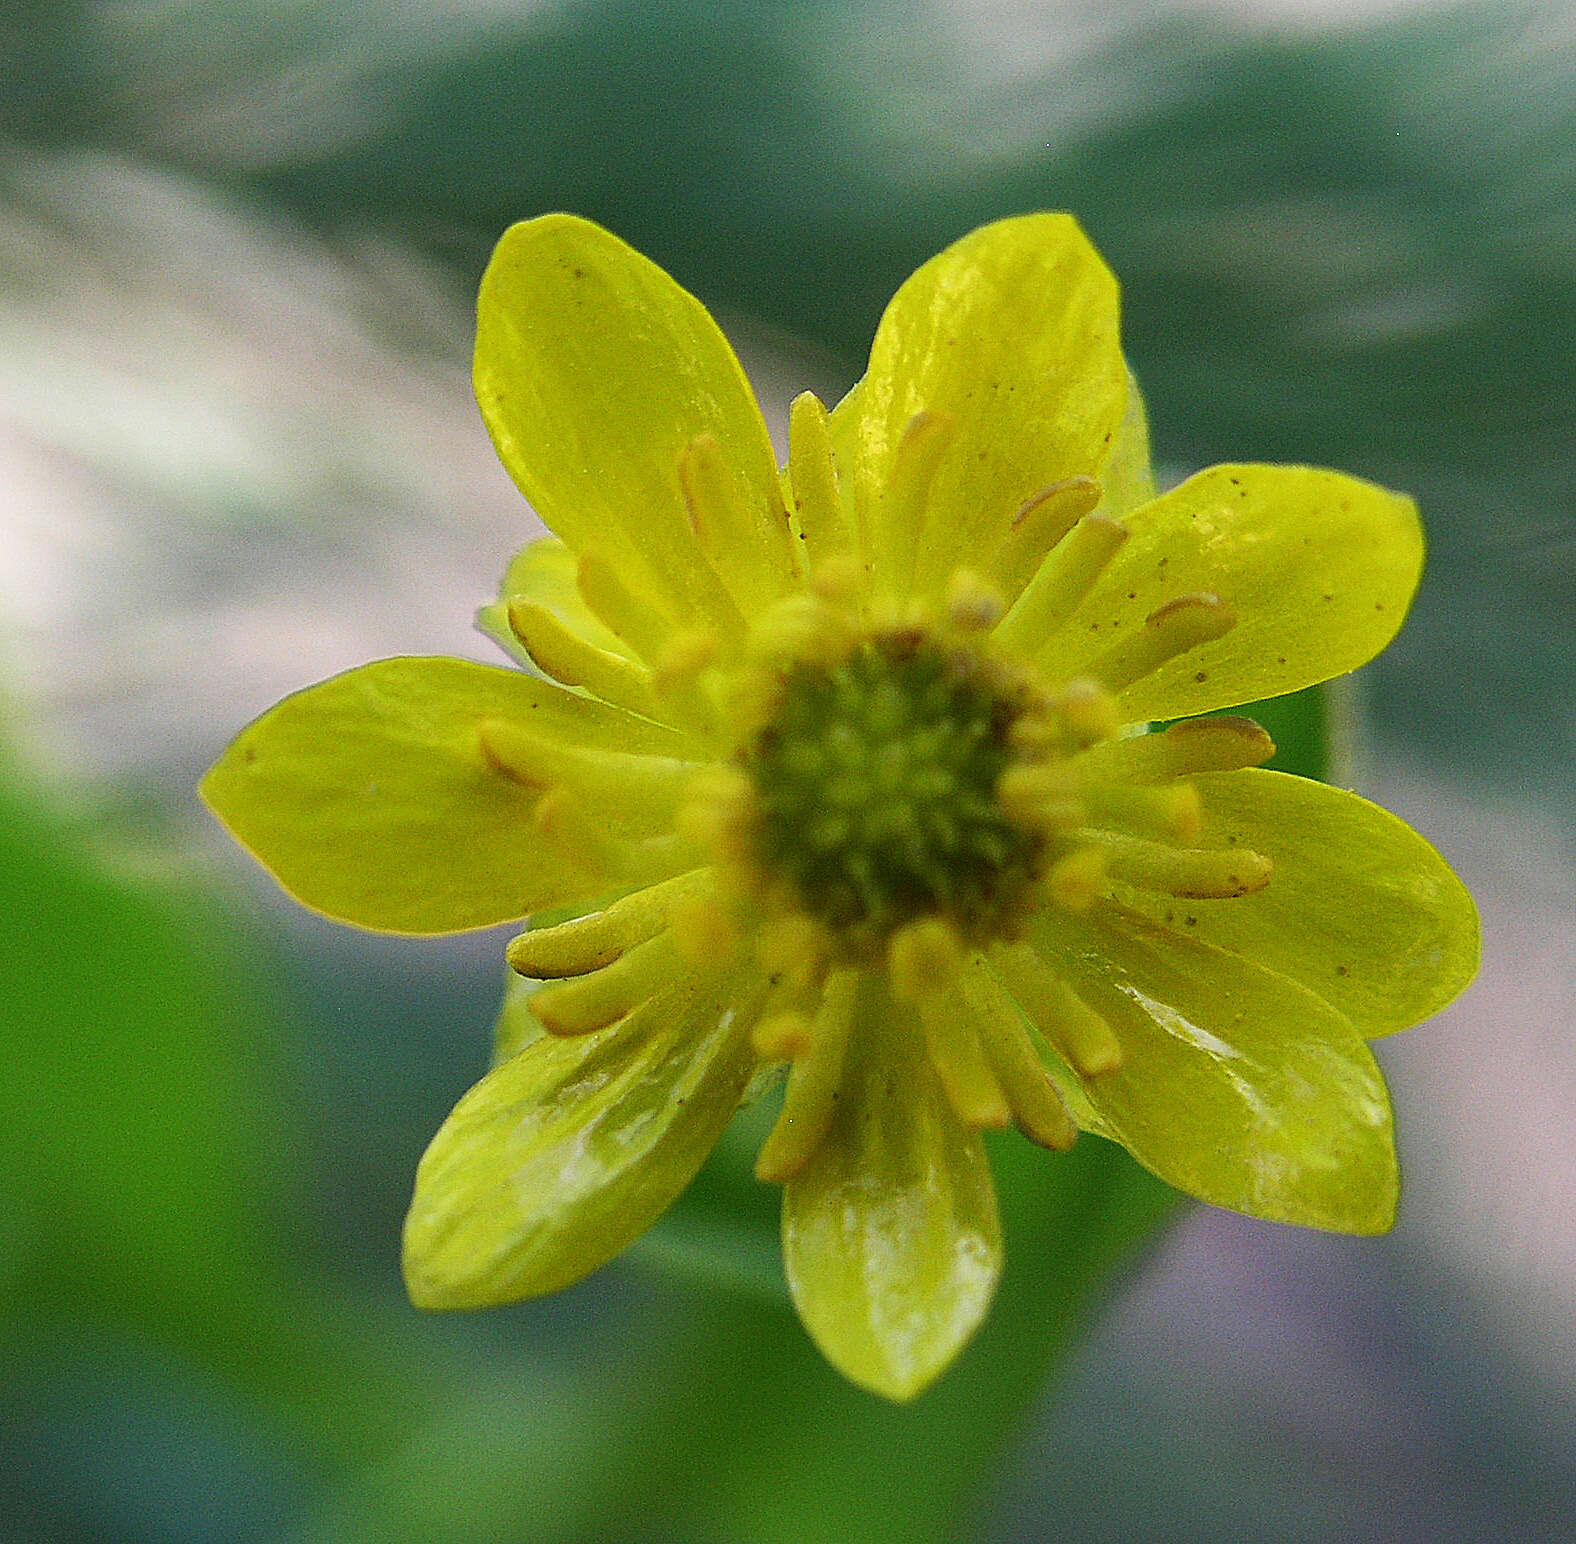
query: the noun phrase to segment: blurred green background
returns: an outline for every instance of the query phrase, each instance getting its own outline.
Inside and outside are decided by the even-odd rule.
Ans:
[[[1570,862],[1576,714],[1576,7],[1290,0],[738,0],[10,0],[0,23],[0,1539],[18,1544],[400,1544],[777,1540],[1544,1541],[1568,1538],[1576,1472],[1576,903]],[[1399,1229],[1381,1242],[1311,1235],[1188,1208],[1093,1138],[1062,1159],[999,1146],[1010,1269],[990,1326],[936,1391],[901,1412],[846,1387],[820,1365],[786,1307],[772,1240],[774,1198],[747,1179],[748,1130],[633,1257],[551,1301],[461,1319],[417,1316],[398,1286],[397,1235],[415,1158],[484,1061],[500,984],[497,935],[424,943],[363,936],[298,913],[204,822],[193,783],[239,726],[290,689],[383,653],[490,653],[468,618],[534,524],[492,459],[467,390],[470,298],[492,240],[514,218],[565,207],[612,225],[720,311],[774,414],[804,385],[834,397],[854,376],[884,298],[918,261],[983,219],[1042,206],[1074,209],[1125,282],[1127,348],[1146,390],[1163,475],[1230,458],[1333,464],[1417,493],[1429,523],[1432,563],[1409,629],[1362,681],[1353,779],[1429,835],[1475,888],[1485,915],[1483,979],[1442,1018],[1386,1046],[1408,1186]]]

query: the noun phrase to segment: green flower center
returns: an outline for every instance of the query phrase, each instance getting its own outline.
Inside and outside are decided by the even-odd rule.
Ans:
[[[759,799],[758,858],[770,877],[790,881],[804,910],[828,925],[855,952],[877,948],[898,928],[926,915],[947,918],[972,942],[998,935],[1018,912],[1035,879],[1043,838],[1008,819],[995,792],[1003,771],[1017,759],[1009,737],[1024,696],[991,661],[968,649],[913,631],[875,635],[834,666],[800,663],[788,673],[776,715],[742,757]]]

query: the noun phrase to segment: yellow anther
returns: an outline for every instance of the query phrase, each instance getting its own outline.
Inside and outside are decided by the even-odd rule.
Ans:
[[[654,683],[660,692],[670,693],[681,687],[692,683],[715,660],[718,650],[718,641],[714,633],[704,630],[686,630],[668,635],[658,655],[652,673]]]
[[[669,912],[701,898],[696,893],[704,883],[704,875],[693,871],[620,898],[601,911],[554,926],[529,930],[512,940],[505,951],[509,966],[521,975],[538,979],[554,979],[582,975],[607,965],[631,947],[656,935],[669,920]]]
[[[657,660],[674,628],[657,606],[639,594],[626,583],[619,564],[593,549],[580,554],[576,575],[579,594],[593,615],[648,662]]]
[[[916,559],[924,539],[931,485],[943,455],[952,441],[956,426],[952,415],[938,411],[921,411],[908,420],[898,444],[888,481],[882,491],[872,536],[875,577],[883,596],[890,602],[908,593],[912,583]]]
[[[1000,1129],[1012,1121],[1012,1108],[982,1046],[980,1024],[960,990],[961,962],[944,989],[928,990],[917,1001],[928,1056],[950,1104],[961,1121],[970,1127]]]
[[[899,1000],[919,1004],[932,995],[949,990],[963,968],[965,957],[963,941],[955,927],[941,918],[924,918],[903,927],[894,934],[888,946],[888,966],[892,992]]]
[[[1246,848],[1183,849],[1112,833],[1092,833],[1105,853],[1110,877],[1141,889],[1187,898],[1216,899],[1239,897],[1260,891],[1270,883],[1273,865],[1269,858]]]
[[[756,957],[762,968],[772,975],[781,975],[793,982],[802,981],[814,973],[824,959],[827,951],[827,942],[824,927],[803,912],[791,911],[772,918],[763,924],[755,939]]]
[[[1218,596],[1208,592],[1178,596],[1149,614],[1142,628],[1122,639],[1090,666],[1089,674],[1113,693],[1118,693],[1176,657],[1223,636],[1236,624],[1235,612]]]
[[[485,719],[477,725],[478,742],[484,759],[499,772],[523,785],[541,788],[562,784],[598,798],[616,797],[624,808],[650,817],[654,824],[667,821],[696,772],[695,762],[567,745],[558,739],[538,733],[511,719]]]
[[[1086,823],[1088,811],[1067,777],[1064,763],[1050,762],[1009,766],[997,781],[997,799],[1008,818],[1018,825],[1051,835],[1072,831]]]
[[[1054,902],[1066,910],[1077,911],[1085,909],[1104,892],[1107,868],[1105,851],[1100,846],[1084,845],[1056,860],[1046,879],[1046,891]]]
[[[677,833],[723,859],[741,863],[749,861],[753,855],[755,826],[758,816],[758,803],[754,786],[746,775],[737,768],[719,763],[693,776],[674,820]]]
[[[841,493],[826,408],[813,393],[805,392],[795,398],[790,409],[788,471],[797,522],[813,569],[820,567],[829,555],[849,553],[856,547],[856,532]]]
[[[649,671],[629,659],[588,642],[545,607],[517,598],[509,600],[507,611],[510,628],[537,667],[553,679],[570,686],[582,687],[604,701],[649,715],[655,706]]]
[[[758,1157],[755,1172],[760,1180],[783,1183],[802,1170],[819,1146],[833,1120],[853,1019],[860,974],[853,971],[838,971],[829,976],[810,1031],[808,1047],[794,1058],[781,1112]]]
[[[532,999],[532,1011],[545,1029],[555,1036],[577,1036],[608,1027],[678,977],[679,964],[671,939],[663,933],[629,950],[603,969],[541,989]]]
[[[1124,1062],[1120,1045],[1106,1020],[1087,1006],[1067,982],[1059,978],[1028,944],[1002,944],[991,950],[990,963],[1030,1022],[1044,1035],[1075,1071],[1084,1076],[1101,1076],[1118,1070]]]
[[[1125,527],[1100,515],[1087,515],[1048,554],[998,628],[997,635],[1003,642],[1029,653],[1044,655],[1054,646],[1054,634],[1078,607],[1128,536]]]
[[[1122,829],[1126,832],[1188,844],[1197,838],[1203,826],[1202,802],[1196,788],[1191,782],[1183,781],[1156,787],[1115,784],[1095,784],[1086,789],[1085,796],[1091,826]]]
[[[751,1033],[752,1046],[759,1057],[766,1061],[792,1060],[805,1056],[811,1048],[813,1040],[812,1022],[805,1013],[795,1010],[769,1014],[755,1025]]]
[[[1069,740],[1081,746],[1115,736],[1122,726],[1119,709],[1113,696],[1097,682],[1089,679],[1078,679],[1069,684],[1054,702]]]
[[[839,552],[819,561],[811,573],[809,584],[813,592],[830,604],[847,609],[853,606],[865,584],[865,571],[859,559],[847,552]]]
[[[769,608],[752,624],[746,645],[749,659],[782,671],[800,663],[830,665],[844,659],[855,643],[855,621],[848,613],[813,595],[801,593],[784,598]]]
[[[1075,476],[1044,487],[1024,501],[1015,514],[1008,532],[991,560],[991,577],[1006,596],[1015,597],[1025,586],[1046,555],[1086,515],[1094,510],[1103,494],[1099,481],[1088,476]]]
[[[1003,613],[1004,603],[1000,592],[977,573],[968,569],[957,569],[952,575],[946,587],[945,604],[948,617],[954,626],[964,631],[984,631],[994,626]]]
[[[1078,757],[1078,764],[1088,779],[1106,778],[1144,784],[1160,783],[1198,773],[1234,770],[1258,766],[1275,754],[1275,743],[1261,727],[1247,718],[1225,716],[1177,723],[1161,733],[1140,734],[1094,746]]]
[[[990,968],[979,961],[964,974],[963,995],[971,1019],[977,1027],[986,1057],[1011,1108],[1014,1121],[1029,1139],[1052,1150],[1063,1151],[1071,1147],[1079,1132],[1055,1084],[1036,1051],[1023,1021]]]
[[[620,880],[633,883],[656,883],[696,867],[703,856],[696,843],[677,832],[640,840],[623,839],[609,833],[604,821],[593,817],[568,788],[559,785],[548,790],[537,802],[532,819],[537,830],[565,860],[588,875],[603,880]]]
[[[739,928],[734,913],[713,894],[700,893],[688,895],[676,902],[671,910],[668,921],[676,947],[685,960],[694,965],[709,965],[729,956],[738,944]]]

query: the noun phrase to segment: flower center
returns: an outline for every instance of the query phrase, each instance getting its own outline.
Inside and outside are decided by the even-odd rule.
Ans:
[[[980,942],[1007,929],[1038,877],[1043,837],[1005,812],[996,795],[1001,776],[1017,759],[1009,731],[1025,706],[1026,690],[991,660],[970,648],[909,628],[870,635],[834,664],[798,662],[786,673],[776,711],[740,758],[757,796],[756,855],[764,871],[793,885],[800,906],[860,953],[880,948],[895,931],[918,918],[936,916],[952,922],[967,940]]]

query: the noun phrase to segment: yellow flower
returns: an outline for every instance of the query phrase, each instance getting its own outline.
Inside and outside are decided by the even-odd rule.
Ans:
[[[423,1158],[406,1234],[407,1281],[418,1305],[472,1308],[550,1291],[593,1271],[647,1228],[684,1188],[762,1072],[787,1064],[786,1093],[757,1172],[782,1185],[785,1270],[802,1319],[827,1356],[857,1384],[908,1398],[946,1367],[984,1315],[1002,1264],[996,1202],[980,1130],[1010,1124],[1052,1150],[1097,1132],[1186,1193],[1265,1218],[1362,1233],[1390,1226],[1398,1188],[1387,1091],[1364,1040],[1414,1023],[1454,997],[1476,968],[1473,904],[1438,855],[1403,823],[1350,793],[1259,768],[1274,747],[1247,719],[1200,715],[1309,686],[1360,666],[1393,637],[1418,582],[1423,540],[1410,500],[1338,473],[1301,467],[1217,466],[1154,498],[1142,408],[1119,349],[1116,283],[1070,217],[1044,213],[985,226],[932,259],[902,286],[880,323],[866,375],[830,414],[808,393],[794,403],[783,472],[738,362],[707,312],[663,272],[596,225],[558,214],[516,226],[501,241],[481,288],[475,384],[498,453],[554,536],[521,552],[482,622],[531,672],[439,659],[383,660],[292,696],[245,731],[205,780],[204,795],[238,838],[306,905],[367,928],[427,934],[530,918],[507,957],[539,990],[510,992],[493,1071],[462,1100]]]

